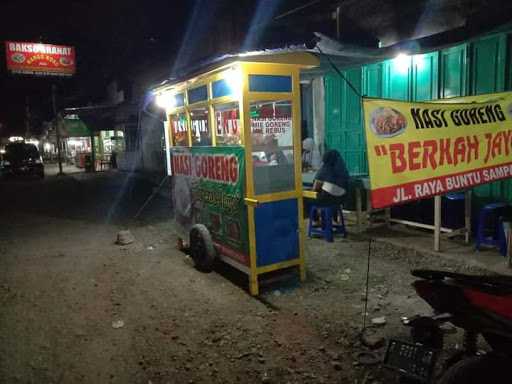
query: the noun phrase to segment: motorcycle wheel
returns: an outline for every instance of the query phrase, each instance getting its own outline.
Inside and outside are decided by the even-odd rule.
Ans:
[[[483,356],[477,356],[461,360],[450,367],[442,376],[436,384],[470,384],[493,383],[499,383],[508,373],[511,362],[510,359],[506,359],[491,355],[487,355]]]
[[[413,321],[413,324],[411,324],[411,336],[415,343],[419,343],[432,348],[441,350],[443,347],[444,336],[439,326],[435,321],[428,317],[420,317]]]

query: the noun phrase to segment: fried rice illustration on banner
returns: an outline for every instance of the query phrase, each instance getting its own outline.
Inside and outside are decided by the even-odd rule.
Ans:
[[[16,62],[17,63],[21,63],[25,62],[25,58],[26,59],[24,55],[20,53],[16,53],[11,56],[12,61]]]
[[[179,224],[185,227],[191,225],[193,217],[193,205],[192,190],[190,180],[187,178],[178,176],[173,178],[173,192],[173,204],[175,209],[176,219]]]
[[[61,64],[65,66],[69,66],[73,64],[73,60],[69,58],[65,57],[60,57],[59,61],[60,63]]]
[[[240,225],[239,223],[234,221],[230,221],[227,225],[227,234],[231,239],[239,241],[241,237]]]
[[[407,122],[403,114],[396,110],[392,108],[386,107],[379,107],[372,112],[371,117],[371,129],[377,136],[382,137],[392,137],[401,134],[406,129]]]

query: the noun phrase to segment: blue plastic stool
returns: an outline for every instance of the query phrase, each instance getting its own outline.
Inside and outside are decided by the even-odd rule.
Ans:
[[[442,226],[449,228],[456,229],[461,228],[465,226],[465,196],[464,192],[451,192],[453,193],[448,193],[442,197]]]
[[[309,212],[308,237],[312,237],[312,235],[320,235],[324,237],[326,241],[333,242],[333,238],[334,234],[342,234],[345,238],[347,235],[342,208],[339,206],[323,206],[311,205]],[[319,210],[321,224],[316,226],[313,225],[316,210]],[[341,220],[341,224],[333,224],[333,215],[338,214]]]
[[[479,250],[481,245],[485,245],[498,247],[502,255],[506,255],[506,237],[503,228],[503,223],[499,212],[508,206],[508,204],[502,203],[492,203],[484,206],[480,211],[476,237],[476,249]]]

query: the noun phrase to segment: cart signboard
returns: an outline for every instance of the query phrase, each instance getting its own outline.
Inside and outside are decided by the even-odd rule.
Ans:
[[[498,94],[463,97],[452,100],[442,100],[426,103],[416,103],[382,99],[364,98],[363,103],[368,158],[371,184],[372,208],[381,208],[442,194],[512,177],[512,92]]]
[[[7,41],[5,44],[7,69],[12,73],[19,74],[46,76],[72,76],[76,70],[75,48],[70,46],[25,42],[19,42]]]
[[[180,235],[187,239],[191,226],[197,223],[205,224],[210,232],[215,245],[223,254],[245,265],[249,265],[249,256],[247,217],[247,208],[244,201],[245,179],[244,148],[235,146],[227,147],[175,147],[171,149],[172,185],[172,199],[175,212],[175,218]]]

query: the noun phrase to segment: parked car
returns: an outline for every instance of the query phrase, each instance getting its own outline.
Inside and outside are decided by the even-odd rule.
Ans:
[[[0,173],[2,177],[7,177],[21,175],[33,175],[44,178],[44,165],[40,154],[36,146],[32,144],[22,143],[11,143],[6,145],[4,153],[0,162]]]

